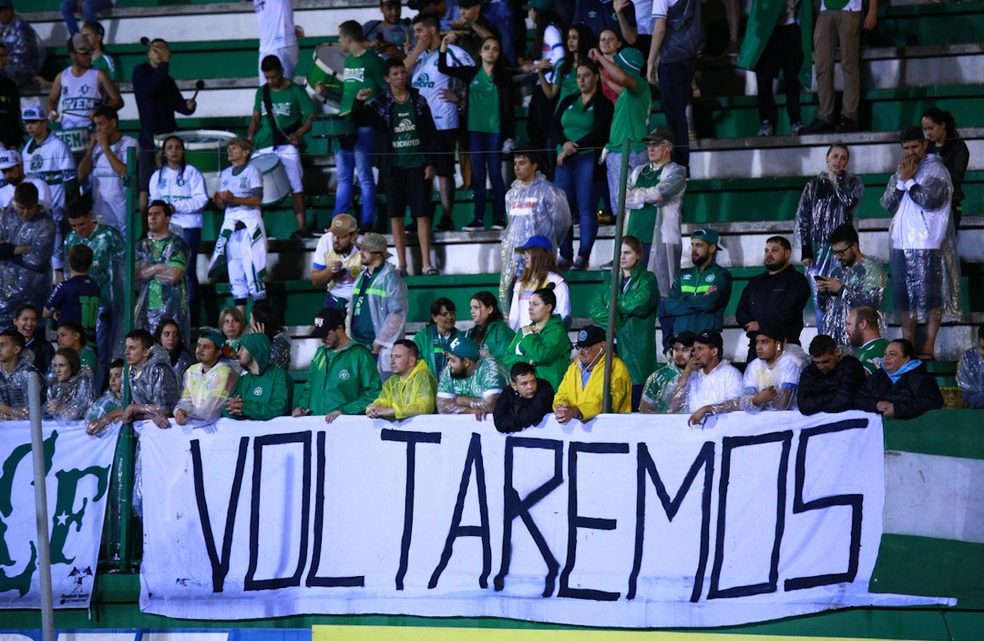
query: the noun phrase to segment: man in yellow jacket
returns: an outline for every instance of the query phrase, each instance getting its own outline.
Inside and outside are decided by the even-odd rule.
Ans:
[[[578,350],[578,359],[572,362],[566,372],[555,395],[553,404],[556,420],[564,425],[574,418],[586,423],[602,412],[605,360],[605,332],[601,327],[591,325],[584,328],[579,332],[575,346]],[[630,413],[632,380],[627,368],[621,359],[613,355],[611,382],[612,398],[612,411],[616,413]]]
[[[393,374],[383,384],[380,396],[366,408],[366,415],[371,418],[384,418],[402,420],[416,415],[436,413],[436,397],[437,381],[430,371],[425,361],[419,358],[419,349],[413,341],[403,339],[395,342],[390,354],[390,362]]]

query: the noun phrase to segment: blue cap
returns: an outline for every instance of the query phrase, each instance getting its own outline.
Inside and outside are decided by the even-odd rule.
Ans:
[[[524,244],[516,248],[515,251],[524,251],[536,247],[542,248],[547,251],[553,251],[553,246],[550,240],[544,236],[540,235],[535,235],[527,240]]]

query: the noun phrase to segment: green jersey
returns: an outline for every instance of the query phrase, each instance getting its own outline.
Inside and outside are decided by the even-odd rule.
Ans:
[[[122,272],[122,266],[125,260],[126,252],[123,238],[115,228],[104,224],[98,224],[88,237],[83,237],[74,231],[69,232],[64,243],[64,251],[66,264],[68,251],[75,245],[80,244],[88,246],[93,251],[93,261],[87,275],[94,280],[101,288],[100,301],[101,305],[111,305],[115,299],[114,293],[121,284]]]
[[[890,341],[884,337],[880,337],[867,342],[856,350],[855,355],[865,368],[869,374],[874,374],[882,365],[882,360],[886,349]]]
[[[454,398],[460,396],[480,399],[484,399],[501,393],[505,385],[505,381],[495,360],[490,357],[484,357],[479,359],[475,369],[471,375],[461,379],[453,377],[450,370],[446,368],[441,375],[438,385],[437,397]]]
[[[616,100],[608,145],[605,146],[609,151],[618,152],[622,151],[622,142],[628,138],[631,142],[631,151],[640,151],[646,148],[642,138],[648,134],[649,115],[651,104],[651,96],[649,84],[635,75],[635,89],[631,91],[627,85]]]
[[[492,79],[482,67],[472,80],[468,89],[468,106],[467,131],[489,133],[499,133],[501,126],[499,108],[499,90]]]
[[[277,127],[283,134],[288,135],[301,126],[304,122],[314,111],[314,106],[310,98],[304,90],[297,84],[290,82],[286,87],[276,90],[270,89],[271,105]],[[255,135],[254,144],[256,149],[261,149],[275,145],[274,133],[264,101],[264,92],[269,85],[264,85],[257,89],[254,102],[254,113],[260,114],[260,126]]]
[[[652,413],[670,413],[670,394],[681,373],[674,363],[668,363],[655,371],[646,379],[642,394],[642,400],[652,409]]]
[[[380,91],[384,84],[383,64],[381,59],[371,50],[367,50],[360,55],[351,55],[346,59],[343,78],[343,88],[339,114],[345,115],[350,113],[357,94],[363,88],[371,88],[373,96]]]
[[[118,84],[120,81],[120,71],[119,66],[113,58],[104,52],[99,57],[92,60],[92,68],[104,71],[113,82]]]
[[[651,203],[646,203],[642,208],[631,211],[626,226],[625,234],[633,236],[646,242],[652,239],[658,213],[658,205]],[[654,170],[647,164],[639,174],[633,187],[641,189],[658,187],[663,167]]]
[[[421,152],[423,147],[416,121],[416,116],[412,97],[408,96],[402,103],[394,100],[391,109],[391,126],[393,157],[394,166],[406,169],[416,168],[424,166],[424,160]]]
[[[561,115],[561,123],[565,137],[572,141],[577,141],[590,134],[593,128],[595,115],[593,103],[586,105],[579,99],[570,104]],[[595,150],[589,149],[579,150],[579,155],[593,154]],[[557,153],[561,153],[562,145],[557,145]]]

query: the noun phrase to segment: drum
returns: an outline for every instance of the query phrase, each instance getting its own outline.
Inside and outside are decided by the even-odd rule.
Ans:
[[[345,62],[348,56],[337,44],[325,43],[317,46],[313,53],[313,63],[307,77],[306,91],[316,103],[322,105],[323,113],[328,114],[335,114],[339,112],[342,93]],[[325,93],[319,94],[316,88],[319,82],[323,84]]]
[[[285,169],[277,154],[268,153],[255,156],[248,162],[261,174],[263,181],[263,192],[262,205],[267,206],[276,204],[293,193]]]
[[[158,149],[162,148],[164,140],[172,135],[181,138],[184,143],[186,163],[195,167],[202,173],[205,181],[206,193],[213,194],[218,188],[221,171],[229,165],[226,150],[229,140],[235,137],[235,133],[219,130],[190,130],[158,135],[154,138]]]
[[[79,128],[57,129],[53,131],[54,135],[68,146],[74,155],[81,155],[85,153],[89,145],[92,131],[87,127]]]

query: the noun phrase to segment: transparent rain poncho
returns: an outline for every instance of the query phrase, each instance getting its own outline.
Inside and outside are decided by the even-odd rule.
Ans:
[[[118,394],[108,388],[100,397],[95,400],[85,413],[85,419],[91,423],[99,420],[111,413],[115,411],[124,409],[122,392]]]
[[[908,316],[920,323],[927,322],[930,310],[940,307],[944,320],[954,320],[960,313],[959,290],[960,273],[955,230],[951,213],[952,182],[948,171],[935,154],[928,154],[918,165],[912,186],[907,189],[899,181],[897,173],[892,176],[880,201],[883,208],[893,216],[889,231],[894,263],[898,251],[901,259],[897,267],[904,268],[904,273],[893,273],[893,292],[908,296]],[[928,261],[927,250],[939,250]],[[935,283],[939,283],[939,291],[934,291]],[[896,308],[900,309],[897,295]]]
[[[173,233],[161,240],[152,240],[147,237],[142,238],[136,247],[137,270],[139,285],[139,293],[135,308],[134,325],[153,333],[163,319],[170,318],[178,323],[184,343],[190,345],[190,319],[186,288],[186,278],[180,278],[177,283],[169,283],[154,277],[147,280],[139,280],[139,272],[144,265],[164,264],[185,270],[189,269],[188,260],[190,252],[187,244],[182,237]]]
[[[815,293],[818,332],[821,327],[821,317],[823,333],[829,335],[840,345],[850,345],[845,328],[848,314],[853,309],[860,307],[868,307],[879,311],[887,283],[887,276],[879,263],[868,257],[848,267],[844,267],[835,261],[836,266],[828,276],[841,281],[842,287],[838,295]],[[811,284],[815,289],[815,282],[811,280]]]
[[[128,376],[131,392],[131,402],[140,405],[145,405],[144,414],[156,414],[162,416],[168,415],[179,399],[180,395],[180,385],[171,366],[166,352],[162,346],[156,344],[152,347],[148,360],[139,368],[129,367]]]
[[[507,317],[512,299],[512,287],[522,271],[522,262],[514,250],[535,235],[542,235],[549,239],[556,250],[563,242],[571,225],[570,209],[564,192],[552,184],[542,174],[538,174],[528,186],[518,180],[514,181],[505,198],[509,222],[502,236],[501,247],[501,264],[499,298],[503,312]]]
[[[55,224],[46,212],[41,211],[29,220],[24,220],[12,206],[0,210],[0,328],[12,327],[13,311],[19,304],[32,303],[38,310],[43,309],[51,290],[51,257],[53,253],[56,229]],[[25,254],[13,255],[14,249],[19,246],[29,246],[30,250]]]
[[[956,377],[957,384],[967,405],[973,408],[984,409],[984,358],[979,347],[976,346],[965,351],[959,362]]]
[[[61,421],[72,421],[82,419],[92,403],[93,397],[93,384],[90,372],[83,370],[66,381],[50,383],[47,389],[47,403],[44,408],[44,414],[45,418]]]
[[[864,192],[864,185],[860,178],[846,172],[839,173],[833,182],[824,170],[809,181],[802,192],[797,209],[794,230],[795,242],[802,248],[802,257],[811,259],[814,265],[806,272],[816,305],[819,309],[818,291],[813,275],[828,277],[839,264],[832,252],[828,239],[831,232],[843,223],[855,224],[855,214]],[[826,333],[825,319],[818,313],[817,326],[819,333]]]
[[[678,379],[670,394],[669,409],[671,413],[684,412],[695,412],[704,406],[712,406],[712,413],[723,411],[732,411],[731,404],[736,403],[743,390],[741,373],[726,360],[722,360],[710,373],[705,374],[699,370],[695,372],[685,381],[682,376]]]
[[[626,209],[638,210],[650,205],[656,209],[656,220],[651,238],[639,238],[640,242],[653,245],[646,269],[656,274],[661,296],[668,296],[672,285],[680,271],[681,229],[683,199],[687,184],[687,171],[685,167],[670,161],[657,171],[649,163],[633,169],[629,177],[626,198]]]
[[[42,384],[41,393],[44,394],[44,378],[33,365],[23,358],[20,357],[12,373],[8,373],[0,366],[0,405],[6,405],[13,409],[22,418],[27,418],[29,376],[37,375]]]
[[[799,346],[790,345],[788,351],[777,358],[771,367],[759,357],[747,365],[743,378],[743,393],[737,400],[737,409],[750,413],[756,413],[766,410],[797,410],[797,389],[801,372],[808,365]],[[752,402],[753,396],[769,387],[773,387],[777,393],[776,398],[758,406]]]

